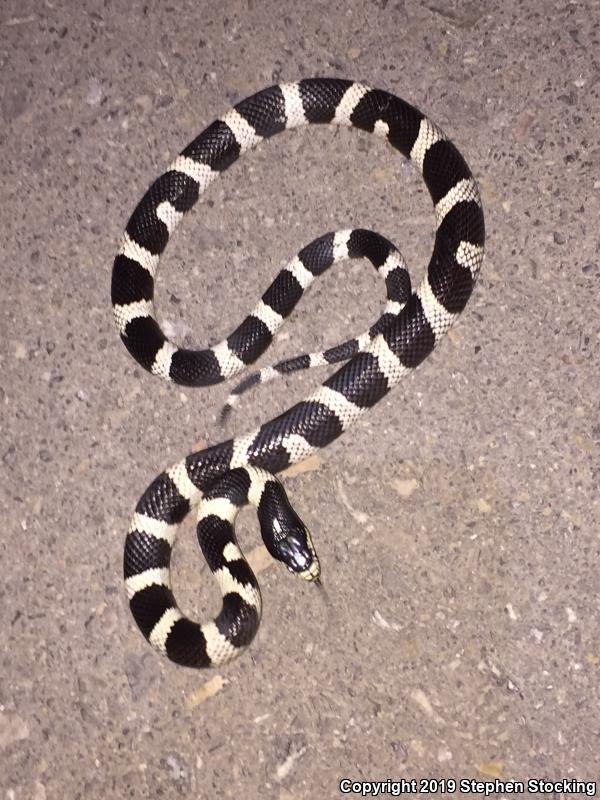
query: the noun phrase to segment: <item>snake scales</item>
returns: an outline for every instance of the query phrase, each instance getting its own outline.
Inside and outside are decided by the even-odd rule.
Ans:
[[[137,625],[153,647],[176,663],[194,667],[211,667],[234,659],[251,642],[260,622],[261,602],[257,582],[237,546],[233,526],[238,509],[248,502],[256,505],[263,537],[270,552],[307,580],[319,579],[319,563],[308,531],[291,508],[274,474],[332,442],[428,355],[460,314],[470,296],[483,259],[484,221],[478,188],[463,157],[440,129],[415,108],[390,93],[347,80],[315,78],[268,88],[237,104],[194,139],[150,187],[131,216],[121,240],[112,275],[112,301],[117,328],[127,349],[145,369],[170,381],[189,386],[212,385],[238,374],[265,352],[274,335],[315,277],[343,258],[368,257],[385,281],[388,301],[382,316],[365,334],[328,351],[300,356],[250,376],[230,395],[229,406],[247,386],[285,372],[338,361],[347,362],[307,398],[255,430],[190,455],[155,478],[139,500],[125,541],[124,570],[130,607]],[[174,229],[212,181],[244,152],[275,133],[312,122],[355,126],[384,138],[418,167],[435,205],[436,240],[425,276],[414,292],[401,256],[393,245],[377,233],[359,229],[327,233],[304,248],[280,272],[252,312],[228,338],[202,351],[180,349],[167,339],[156,320],[153,303],[154,279],[160,258]],[[199,625],[186,618],[177,606],[171,587],[169,563],[177,526],[191,509],[198,509],[198,540],[223,595],[223,608],[215,620]]]

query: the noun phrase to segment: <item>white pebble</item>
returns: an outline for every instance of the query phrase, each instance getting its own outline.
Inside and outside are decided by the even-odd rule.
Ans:
[[[89,83],[89,87],[86,96],[85,100],[87,104],[91,106],[95,106],[99,105],[103,97],[103,92],[102,87],[98,80],[92,78]]]
[[[543,638],[544,635],[542,631],[536,628],[532,628],[530,632],[532,636],[538,644],[542,642]]]
[[[15,347],[14,354],[16,359],[20,360],[24,360],[27,355],[27,350],[25,346],[20,342],[16,342]]]
[[[442,763],[446,762],[451,761],[453,757],[452,752],[448,749],[441,748],[438,750],[437,757],[438,761]]]

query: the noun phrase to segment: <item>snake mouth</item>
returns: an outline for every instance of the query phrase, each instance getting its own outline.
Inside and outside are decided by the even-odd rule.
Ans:
[[[320,576],[320,565],[319,560],[315,558],[311,563],[308,568],[304,569],[300,571],[297,571],[288,566],[289,570],[304,580],[308,582],[314,582],[319,580]]]

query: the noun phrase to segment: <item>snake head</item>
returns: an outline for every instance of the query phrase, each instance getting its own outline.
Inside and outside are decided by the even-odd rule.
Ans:
[[[289,533],[275,544],[273,556],[285,563],[289,571],[298,575],[305,580],[313,581],[319,578],[320,572],[320,564],[312,543],[309,531],[303,525],[303,530]]]
[[[262,537],[266,547],[272,557],[284,563],[290,571],[310,582],[318,579],[320,572],[320,565],[309,531],[291,506],[283,488],[279,482],[271,481],[265,487],[258,510]]]

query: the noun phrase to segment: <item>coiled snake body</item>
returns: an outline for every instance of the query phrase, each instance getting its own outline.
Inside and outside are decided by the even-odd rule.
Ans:
[[[248,386],[281,373],[325,363],[347,362],[307,398],[253,431],[192,454],[158,476],[139,499],[125,543],[124,570],[131,611],[144,635],[156,649],[179,664],[196,667],[214,666],[233,659],[249,644],[259,624],[261,605],[257,582],[235,542],[233,524],[239,507],[249,502],[257,506],[263,537],[270,552],[308,581],[319,578],[319,565],[309,533],[293,511],[273,474],[326,446],[383,397],[406,374],[424,360],[466,306],[483,259],[484,221],[478,189],[465,161],[443,132],[417,109],[391,94],[349,80],[317,78],[270,87],[239,103],[194,139],[147,191],[128,222],[113,268],[112,299],[117,328],[129,352],[147,370],[173,382],[190,386],[211,385],[237,375],[262,354],[311,281],[339,259],[368,257],[385,280],[388,302],[382,315],[367,333],[330,350],[288,360],[246,379],[230,397],[229,404]],[[303,249],[277,276],[253,311],[229,337],[213,347],[199,351],[179,349],[166,338],[155,319],[153,303],[154,279],[160,256],[177,224],[211,182],[242,153],[277,132],[309,123],[348,124],[383,137],[420,169],[435,206],[436,237],[427,272],[417,290],[412,292],[404,261],[394,246],[380,235],[360,229],[325,234]],[[198,541],[223,592],[223,609],[214,621],[200,625],[187,619],[178,608],[171,589],[169,563],[177,526],[190,510],[198,508]]]

